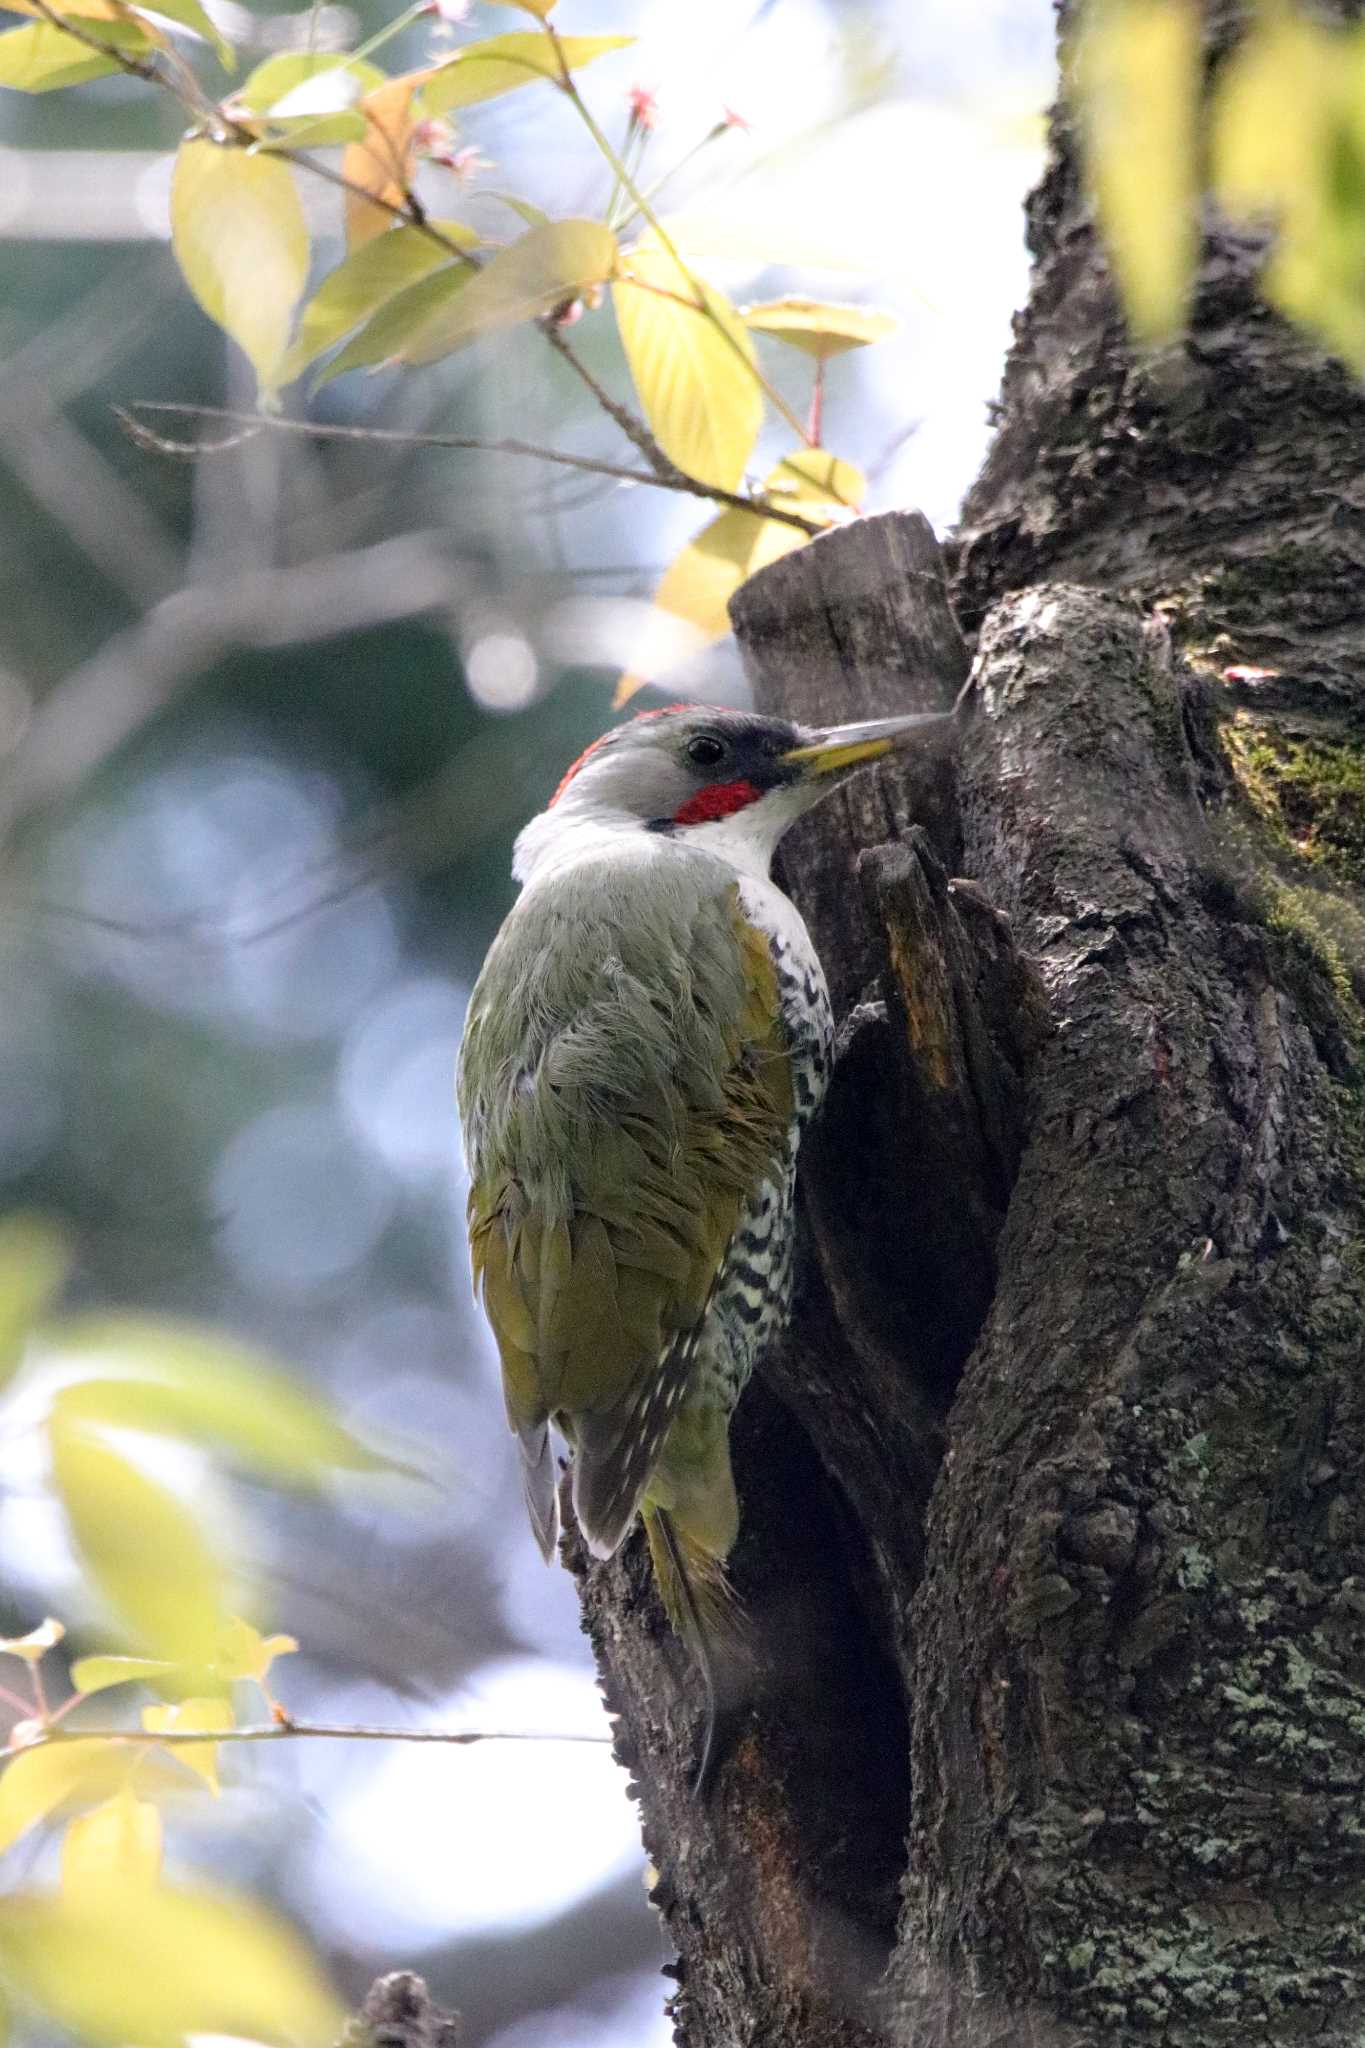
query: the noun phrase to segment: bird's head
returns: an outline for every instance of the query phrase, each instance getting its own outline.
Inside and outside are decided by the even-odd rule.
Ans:
[[[603,735],[570,766],[546,810],[524,832],[518,843],[517,873],[524,877],[543,855],[585,828],[644,831],[723,851],[742,865],[766,866],[783,834],[796,819],[856,767],[901,747],[942,737],[952,720],[949,713],[914,714],[829,728],[808,728],[783,719],[716,707],[682,705],[643,714]]]

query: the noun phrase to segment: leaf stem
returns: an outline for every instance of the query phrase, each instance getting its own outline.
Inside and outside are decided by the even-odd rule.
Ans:
[[[575,108],[610,169],[681,272],[694,296],[692,308],[712,323],[775,408],[801,440],[808,443],[805,425],[772,385],[754,359],[746,354],[723,321],[716,316],[707,294],[655,213],[648,199],[594,117],[578,89],[566,59],[557,30],[548,19],[542,24],[555,52],[560,68],[560,87]]]

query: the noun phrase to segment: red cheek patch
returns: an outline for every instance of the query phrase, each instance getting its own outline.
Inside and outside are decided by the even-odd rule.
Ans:
[[[764,792],[747,779],[708,785],[686,801],[674,815],[673,823],[679,827],[716,821],[731,816],[761,798]]]

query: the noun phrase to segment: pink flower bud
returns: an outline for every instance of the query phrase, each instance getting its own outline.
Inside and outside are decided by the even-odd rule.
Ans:
[[[626,94],[632,124],[643,130],[652,131],[657,127],[659,116],[656,90],[637,84]]]

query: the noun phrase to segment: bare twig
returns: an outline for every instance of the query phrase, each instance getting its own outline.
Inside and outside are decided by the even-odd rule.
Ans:
[[[15,1753],[61,1744],[97,1740],[120,1744],[183,1746],[219,1742],[256,1743],[304,1738],[436,1744],[462,1746],[495,1741],[522,1742],[553,1742],[608,1746],[611,1736],[582,1733],[504,1730],[454,1731],[299,1722],[288,1718],[272,1723],[213,1731],[160,1731],[123,1728],[53,1728]]]
[[[672,488],[690,488],[687,484],[677,481],[685,475],[671,462],[643,420],[609,394],[579,357],[558,327],[551,322],[542,322],[542,333],[580,379],[602,408],[649,463],[654,474],[653,480]]]
[[[157,452],[186,458],[239,445],[241,433],[208,445],[159,436],[135,417],[133,413],[155,413],[214,420],[247,431],[264,430],[321,439],[488,452],[533,458],[621,481],[675,490],[788,524],[811,536],[826,530],[822,524],[765,497],[723,490],[668,465],[669,473],[663,475],[517,440],[434,434],[416,434],[401,430],[325,424],[170,401],[138,401],[134,410],[114,409],[135,440]]]

